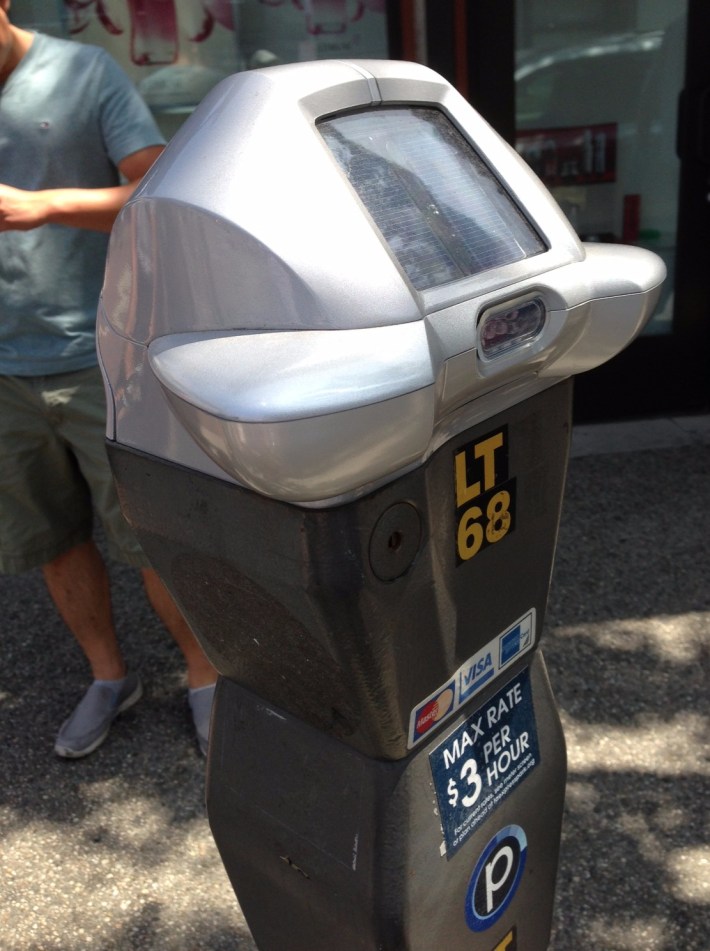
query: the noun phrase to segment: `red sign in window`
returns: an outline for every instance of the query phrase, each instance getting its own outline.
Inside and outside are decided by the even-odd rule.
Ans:
[[[617,143],[617,123],[607,123],[595,125],[564,128],[540,129],[519,131],[516,136],[516,147],[518,152],[547,186],[588,185],[616,181]]]

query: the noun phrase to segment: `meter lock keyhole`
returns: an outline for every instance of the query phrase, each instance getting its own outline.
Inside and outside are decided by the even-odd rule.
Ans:
[[[371,536],[369,550],[370,564],[373,572],[381,581],[393,581],[406,573],[413,563],[419,550],[422,536],[422,526],[420,514],[411,503],[399,502],[387,509],[378,519]]]

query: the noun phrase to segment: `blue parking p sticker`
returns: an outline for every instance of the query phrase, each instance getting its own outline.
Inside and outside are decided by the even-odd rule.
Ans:
[[[498,921],[510,904],[521,880],[527,857],[527,839],[524,831],[519,825],[509,825],[499,831],[489,842],[479,858],[469,883],[466,900],[466,920],[470,929],[477,932],[486,930]]]
[[[540,759],[529,672],[527,667],[516,676],[445,738],[428,756],[436,793],[447,857],[451,857],[480,825],[501,804],[538,764]]]

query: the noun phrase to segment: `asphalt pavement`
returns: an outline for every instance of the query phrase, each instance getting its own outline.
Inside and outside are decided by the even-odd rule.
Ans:
[[[565,726],[569,772],[552,951],[708,951],[710,947],[710,586],[710,421],[704,417],[584,427],[575,430],[556,562],[542,645]],[[0,667],[0,741],[4,764],[0,792],[0,951],[256,951],[212,840],[204,810],[204,763],[197,750],[188,713],[180,655],[147,606],[135,570],[111,566],[116,619],[127,657],[143,676],[147,696],[117,721],[106,744],[85,761],[63,762],[52,753],[55,732],[86,686],[84,660],[53,611],[37,571],[17,578],[0,576],[0,617],[4,661]]]

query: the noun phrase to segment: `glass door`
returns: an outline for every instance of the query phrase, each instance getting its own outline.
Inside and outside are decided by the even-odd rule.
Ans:
[[[691,180],[697,175],[698,145],[706,141],[704,105],[710,82],[707,51],[710,19],[700,0],[597,0],[515,0],[515,147],[547,185],[584,241],[634,244],[654,250],[665,262],[669,273],[658,306],[643,335],[611,363],[578,379],[576,387],[576,413],[578,420],[701,410],[708,402],[708,292],[688,294],[689,285],[701,286],[694,275],[700,242],[707,257],[709,250],[707,227],[703,235],[683,214],[683,202],[700,202],[707,218],[707,189],[700,195]]]
[[[635,3],[615,3],[616,16],[609,22],[600,4],[567,0],[558,7],[565,13],[551,30],[550,23],[554,5],[547,0],[518,0],[516,84],[516,148],[550,189],[583,240],[642,245],[653,249],[665,260],[669,273],[663,296],[645,333],[669,333],[671,325],[680,162],[675,151],[676,104],[683,85],[686,24],[686,3],[672,0],[639,11]]]
[[[652,249],[664,259],[669,273],[660,301],[644,333],[609,363],[575,380],[575,414],[577,421],[707,411],[710,406],[710,61],[710,2],[704,0],[469,0],[387,0],[395,22],[409,25],[410,43],[402,45],[405,57],[421,59],[443,74],[526,159],[550,188],[583,240],[628,243]]]

